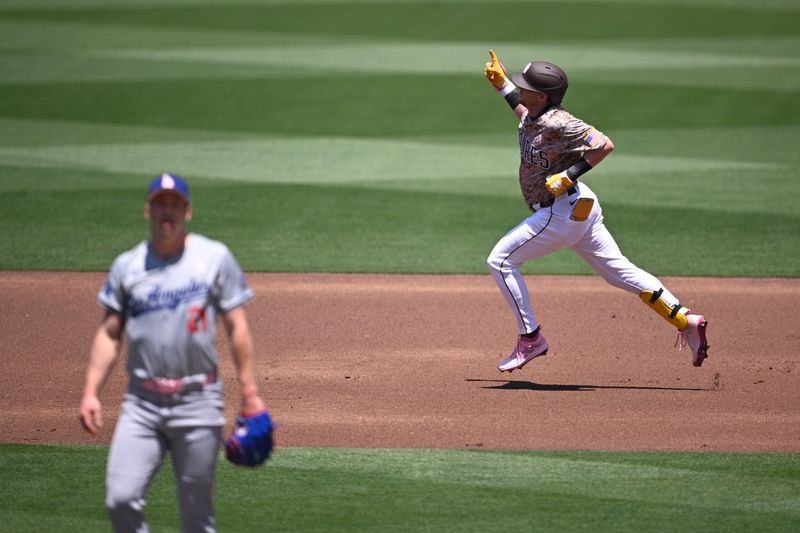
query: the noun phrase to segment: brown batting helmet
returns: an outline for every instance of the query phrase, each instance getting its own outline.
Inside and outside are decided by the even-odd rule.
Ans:
[[[566,73],[559,67],[552,63],[541,61],[534,61],[527,64],[522,72],[512,74],[511,79],[517,86],[524,89],[538,91],[547,94],[551,102],[556,105],[560,105],[567,90],[568,86],[568,79]]]

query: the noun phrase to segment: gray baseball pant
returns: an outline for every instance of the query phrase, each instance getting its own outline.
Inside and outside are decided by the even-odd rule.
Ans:
[[[143,512],[146,490],[163,461],[166,451],[170,452],[176,479],[183,532],[216,532],[216,526],[212,499],[215,468],[222,437],[222,426],[176,426],[175,412],[180,408],[156,405],[130,398],[125,401],[114,435],[109,453],[106,482],[106,505],[115,532],[128,532],[145,533],[149,531]]]

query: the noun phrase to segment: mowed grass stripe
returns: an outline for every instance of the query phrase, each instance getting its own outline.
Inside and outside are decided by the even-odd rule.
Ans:
[[[0,149],[16,147],[31,149],[70,144],[103,144],[168,142],[172,141],[195,142],[226,140],[249,140],[262,138],[266,136],[245,133],[239,134],[234,132],[183,128],[174,128],[167,125],[158,127],[138,126],[128,124],[102,123],[83,121],[65,121],[41,119],[18,119],[0,118]]]
[[[463,134],[427,135],[407,139],[393,137],[389,131],[384,138],[348,138],[312,136],[283,136],[222,130],[160,126],[141,126],[100,122],[0,118],[0,149],[20,148],[28,150],[55,148],[68,145],[127,144],[146,144],[156,142],[293,142],[307,138],[314,142],[362,142],[375,141],[375,147],[383,142],[409,146],[467,146],[478,150],[501,148],[516,154],[515,118],[509,113],[501,116],[501,123],[505,122],[505,131]],[[690,160],[725,159],[728,166],[747,168],[752,164],[764,163],[766,168],[778,165],[794,165],[800,163],[800,152],[786,150],[782,142],[788,139],[800,136],[800,124],[787,126],[720,128],[691,127],[687,128],[615,128],[609,132],[620,149],[614,155],[669,157],[675,153]],[[316,152],[321,157],[325,152]]]
[[[186,61],[302,68],[314,71],[412,73],[471,73],[476,71],[488,56],[488,49],[493,47],[511,65],[519,69],[529,61],[534,49],[538,57],[546,57],[556,63],[570,65],[570,72],[579,74],[584,70],[613,70],[619,72],[643,69],[654,70],[663,69],[700,70],[711,67],[800,67],[800,57],[773,56],[751,52],[749,54],[713,53],[684,50],[673,51],[663,47],[646,50],[599,45],[587,41],[561,45],[541,43],[504,43],[493,46],[491,42],[442,44],[434,42],[390,43],[374,41],[367,43],[321,43],[317,45],[277,45],[265,47],[218,47],[194,48],[182,46],[161,48],[157,50],[133,49],[99,51],[95,54],[122,59],[148,59],[156,61]],[[590,46],[593,52],[587,56],[586,51]]]
[[[247,79],[255,77],[280,79],[284,81],[289,78],[307,75],[307,71],[288,68],[282,72],[270,71],[265,68],[256,73],[249,65],[237,64],[202,63],[182,61],[155,61],[144,59],[125,59],[101,53],[61,55],[50,54],[46,55],[37,52],[33,54],[23,53],[7,54],[0,56],[0,71],[5,74],[0,84],[4,85],[30,83],[47,84],[58,82],[78,82],[82,83],[135,80],[151,81],[155,83],[162,80],[211,79]]]
[[[728,6],[723,7],[684,5],[678,10],[673,5],[653,4],[648,5],[611,2],[565,3],[553,1],[532,4],[525,2],[502,2],[457,4],[432,2],[410,6],[403,2],[383,2],[379,4],[348,3],[256,5],[196,5],[191,10],[191,16],[186,16],[186,6],[167,6],[142,8],[106,7],[65,10],[54,9],[8,10],[2,14],[6,18],[114,23],[135,26],[286,32],[302,34],[436,40],[440,41],[471,40],[480,35],[483,40],[498,41],[512,40],[531,33],[530,16],[537,19],[535,34],[539,40],[570,41],[575,35],[595,39],[618,39],[620,35],[642,39],[666,32],[677,37],[795,35],[800,13],[795,9],[744,9]],[[745,16],[748,24],[741,24]]]
[[[6,0],[0,8],[10,10],[21,9],[37,9],[41,8],[69,10],[78,8],[99,7],[157,7],[161,6],[182,7],[189,7],[215,5],[238,5],[242,6],[255,5],[269,6],[273,5],[292,4],[296,5],[345,4],[359,5],[384,4],[387,0],[68,0]],[[683,5],[762,10],[767,9],[790,10],[800,10],[800,6],[793,0],[605,0],[605,3],[651,6],[679,6]],[[437,0],[436,4],[484,4],[488,0]],[[431,0],[393,0],[393,4],[408,5],[411,9],[416,4],[428,4]],[[553,0],[523,0],[519,3],[535,7],[539,4],[552,4]],[[588,0],[563,0],[559,3],[572,3],[585,4]]]
[[[494,147],[477,148],[393,140],[322,138],[276,138],[268,140],[218,141],[70,145],[29,148],[0,148],[0,164],[36,167],[95,169],[113,173],[135,173],[158,174],[160,169],[173,169],[177,173],[200,177],[260,183],[368,183],[386,180],[409,179],[409,189],[413,189],[413,180],[434,177],[438,180],[455,180],[478,177],[503,177],[515,179],[519,154],[513,149]],[[655,169],[668,169],[674,173],[701,172],[716,170],[755,170],[769,168],[776,172],[787,170],[778,165],[725,160],[619,155],[602,168],[604,172],[619,175],[639,174]]]
[[[0,86],[0,117],[24,119],[71,120],[133,125],[318,136],[386,137],[514,132],[514,120],[502,101],[498,100],[480,73],[470,76],[364,75],[354,76],[308,76],[287,90],[286,81],[274,79],[213,79],[186,81],[166,80],[158,82],[28,84]],[[794,125],[800,109],[800,100],[794,92],[775,92],[767,98],[761,90],[686,88],[679,91],[669,87],[602,83],[583,82],[570,88],[566,108],[604,130],[635,128],[737,127]]]
[[[314,138],[277,138],[260,140],[140,143],[131,144],[77,145],[0,149],[0,163],[63,168],[81,168],[107,171],[113,173],[134,173],[139,171],[149,175],[168,168],[188,176],[266,183],[328,183],[379,182],[383,180],[426,178],[434,176],[438,179],[455,180],[464,177],[513,175],[515,168],[514,152],[499,147],[479,149],[474,147],[440,146],[407,141],[368,139]]]
[[[800,456],[787,454],[720,454],[581,452],[572,453],[444,450],[301,448],[280,448],[264,468],[255,470],[238,469],[222,461],[218,467],[215,501],[221,530],[337,531],[506,531],[516,529],[611,531],[657,530],[661,531],[722,529],[728,531],[783,531],[800,519]],[[40,519],[45,525],[61,517],[64,531],[92,530],[103,525],[103,468],[107,451],[105,447],[1,445],[5,477],[13,482],[0,487],[0,515],[13,532]],[[171,466],[167,463],[157,475],[148,495],[147,517],[155,530],[178,525]],[[52,487],[45,506],[39,491],[54,479],[63,480],[59,487]],[[46,475],[40,466],[44,461],[48,466]]]
[[[800,163],[800,152],[785,150],[784,140],[800,136],[800,125],[785,126],[726,128],[616,128],[609,131],[619,149],[613,155],[669,157],[675,153],[690,160],[725,159],[730,167],[749,168],[751,164],[763,163],[767,169],[779,165],[795,165]],[[209,129],[176,128],[169,125],[159,126],[141,126],[103,122],[11,119],[0,118],[0,149],[20,148],[28,150],[78,144],[146,144],[156,142],[266,142],[282,140],[290,142],[305,138]],[[476,149],[497,148],[516,153],[514,123],[511,113],[505,115],[505,131],[462,134],[427,135],[406,139],[398,139],[388,134],[383,138],[344,138],[343,142],[375,141],[408,145],[436,145],[444,149],[448,146],[467,146]],[[329,138],[312,136],[311,140],[331,142],[338,137]],[[650,169],[653,173],[664,170]]]
[[[762,58],[769,63],[788,65],[797,63],[800,37],[794,34],[712,36],[704,34],[693,37],[673,37],[666,23],[663,33],[649,35],[644,39],[622,34],[600,41],[573,35],[568,39],[543,38],[537,35],[528,40],[490,39],[485,37],[443,41],[429,39],[366,37],[350,34],[335,36],[260,30],[222,30],[216,27],[199,29],[153,26],[127,26],[122,20],[110,19],[107,23],[99,24],[80,20],[60,21],[56,19],[3,19],[0,7],[0,48],[12,52],[48,51],[62,56],[103,51],[131,51],[135,54],[176,54],[183,50],[195,56],[220,50],[214,61],[239,60],[249,64],[285,62],[269,49],[273,47],[292,53],[292,59],[305,63],[308,58],[298,57],[302,51],[329,53],[328,46],[335,49],[336,57],[361,44],[357,57],[369,58],[370,68],[379,68],[370,57],[377,53],[415,55],[412,67],[421,62],[421,71],[429,71],[432,63],[446,69],[460,68],[462,72],[473,71],[473,65],[464,63],[477,52],[483,57],[489,45],[503,52],[503,59],[518,62],[528,61],[532,50],[540,57],[554,57],[580,70],[596,68],[646,68],[685,61],[687,65],[707,65],[714,62],[752,62],[752,58]],[[648,65],[637,58],[641,54],[653,54],[655,61]],[[352,58],[347,66],[356,70],[361,67]],[[617,61],[604,55],[622,53]],[[424,48],[429,57],[419,56],[419,47]],[[240,59],[233,55],[239,51],[247,53]],[[64,40],[69,39],[70,46],[65,49]],[[328,63],[321,60],[319,67]]]
[[[796,217],[795,197],[800,190],[800,183],[786,182],[781,176],[783,171],[769,173],[758,183],[753,183],[753,170],[724,167],[703,169],[703,180],[698,180],[689,173],[690,160],[682,167],[651,171],[648,162],[658,160],[645,158],[638,159],[621,157],[631,164],[627,172],[620,172],[621,165],[608,165],[584,179],[600,197],[609,214],[612,205],[623,206],[627,204],[655,210],[688,208],[696,210],[697,217],[724,212],[756,216],[751,222],[757,225],[761,215],[766,213]],[[458,197],[510,199],[509,205],[522,217],[525,211],[518,184],[512,170],[506,175],[464,175],[449,178],[405,175],[395,178],[384,177],[380,180],[366,179],[362,181],[344,178],[336,181],[321,179],[315,183],[310,177],[293,181],[277,175],[264,176],[263,180],[218,175],[200,170],[197,174],[189,174],[196,189],[217,188],[227,183],[294,183],[318,186],[323,190],[330,186],[347,187],[361,196],[369,194],[369,190],[421,192],[420,201],[425,203],[428,194],[432,200],[438,193]],[[186,167],[170,161],[161,166],[154,167],[150,173],[133,169],[128,171],[112,170],[102,165],[50,167],[39,160],[26,166],[1,166],[0,193],[52,192],[76,190],[139,190],[146,178],[166,169],[183,173]],[[780,195],[765,195],[760,193],[760,187],[769,187],[784,193]],[[742,202],[743,195],[749,198],[747,202]],[[242,170],[235,166],[232,171]]]
[[[94,23],[73,18],[62,20],[55,18],[42,19],[35,16],[23,18],[7,16],[0,5],[0,49],[11,51],[49,51],[63,55],[88,50],[122,49],[128,48],[157,50],[164,47],[187,46],[243,46],[264,47],[272,45],[307,44],[337,41],[333,36],[298,35],[280,31],[273,31],[208,28],[199,29],[155,26],[127,26],[117,19],[111,19],[104,23]],[[342,41],[352,42],[355,37],[341,36]],[[75,10],[66,2],[62,2],[68,11]],[[69,47],[64,48],[64,42],[69,42]]]
[[[430,137],[418,142],[409,140],[260,136],[197,130],[179,130],[168,128],[132,128],[86,123],[69,124],[52,121],[0,120],[0,139],[8,146],[0,149],[0,164],[19,169],[0,181],[0,191],[18,191],[124,187],[136,173],[151,175],[168,169],[200,180],[200,186],[221,181],[334,185],[357,185],[372,188],[520,198],[516,177],[517,154],[512,133],[501,136],[464,136],[457,142]],[[751,128],[746,130],[717,129],[623,130],[612,135],[620,149],[585,179],[605,201],[655,207],[692,207],[696,209],[748,213],[770,212],[794,215],[794,194],[800,191],[800,183],[780,177],[800,158],[796,153],[779,150],[781,139],[800,134],[800,128]],[[753,140],[730,157],[730,148],[744,135]],[[764,187],[780,188],[784,194],[773,196],[761,194]],[[63,171],[60,179],[46,178],[59,169]],[[86,139],[83,144],[59,144],[82,138]],[[687,157],[668,157],[660,153],[681,153]],[[41,177],[36,174],[45,169],[52,169]]]
[[[387,0],[67,0],[6,0],[0,8],[0,10],[37,9],[43,8],[68,10],[100,6],[111,7],[156,7],[160,6],[185,7],[216,5],[237,5],[241,6],[256,5],[266,6],[288,4],[305,5],[334,4],[338,5],[345,4],[359,5],[384,4]],[[689,4],[697,6],[718,7],[718,8],[800,10],[794,0],[605,0],[605,3],[653,6],[669,6]],[[436,4],[467,4],[472,3],[485,4],[488,0],[437,0]],[[391,0],[395,4],[412,6],[422,3],[428,4],[431,0]],[[539,4],[551,4],[554,0],[521,0],[517,2],[535,7]],[[562,3],[572,3],[585,4],[588,0],[563,0]]]
[[[96,50],[65,54],[38,51],[5,53],[0,58],[0,70],[5,74],[0,84],[43,84],[67,82],[137,81],[227,79],[272,79],[277,82],[306,83],[305,77],[322,74],[359,76],[372,73],[407,74],[437,76],[444,74],[479,72],[485,53],[491,46],[452,47],[454,53],[429,54],[426,61],[416,61],[417,57],[426,54],[424,44],[415,52],[400,51],[392,44],[393,53],[383,56],[379,53],[365,54],[362,61],[353,62],[349,54],[361,48],[380,51],[383,47],[364,44],[343,46],[331,44],[318,47],[327,62],[314,64],[314,51],[306,53],[302,46],[285,47],[280,57],[265,57],[276,52],[275,47],[259,48],[233,48],[229,47],[165,49],[156,52],[142,49]],[[553,54],[547,58],[569,66],[572,83],[637,84],[676,88],[687,87],[703,87],[711,89],[756,89],[769,93],[800,90],[800,58],[708,55],[699,58],[689,52],[633,53],[611,49],[600,50],[589,65],[576,59],[582,52],[553,47]],[[517,61],[507,63],[518,71],[530,58],[535,45],[529,45]],[[630,64],[624,65],[623,58],[630,58]]]
[[[485,259],[496,241],[528,213],[520,198],[336,186],[227,184],[217,187],[201,182],[193,191],[195,215],[190,229],[227,242],[246,271],[301,272],[472,273],[486,275]],[[772,213],[743,213],[730,209],[707,209],[615,203],[610,197],[603,202],[605,220],[626,255],[642,268],[659,275],[720,276],[800,276],[800,248],[797,244],[797,216]],[[142,217],[143,177],[139,174],[126,176],[131,188],[123,189],[113,185],[105,189],[3,193],[0,197],[0,224],[4,229],[0,243],[0,270],[106,271],[113,257],[146,238],[146,224]],[[526,264],[522,271],[531,274],[591,274],[591,270],[572,253],[567,250]],[[32,216],[31,208],[48,216]]]
[[[347,37],[324,37],[247,32],[241,35],[230,31],[171,30],[105,25],[98,27],[78,23],[0,21],[0,47],[9,50],[0,59],[0,67],[6,73],[1,83],[78,81],[171,79],[227,77],[249,78],[296,77],[305,72],[353,73],[438,74],[473,73],[479,71],[489,47],[496,47],[509,67],[518,68],[529,60],[533,49],[538,55],[569,66],[571,76],[581,79],[628,81],[642,83],[651,75],[661,83],[672,86],[691,85],[764,88],[763,79],[775,79],[773,90],[796,89],[800,62],[797,51],[800,43],[796,37],[755,38],[736,40],[729,37],[690,39],[688,43],[673,39],[622,39],[602,42],[574,40],[555,44],[551,41],[525,42],[461,42],[409,41],[403,42]],[[72,43],[68,50],[61,46],[65,38]],[[749,76],[742,76],[742,67],[750,70]]]

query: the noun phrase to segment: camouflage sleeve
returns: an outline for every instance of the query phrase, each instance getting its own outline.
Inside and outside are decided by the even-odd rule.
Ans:
[[[601,148],[606,142],[606,138],[604,134],[595,128],[574,117],[564,125],[562,136],[565,151],[576,152],[582,155],[586,152],[595,150]]]
[[[605,136],[596,129],[562,109],[558,109],[543,116],[537,124],[537,130],[530,135],[541,151],[547,152],[549,163],[548,170],[551,174],[561,172],[580,161],[586,152],[601,148],[606,142]]]

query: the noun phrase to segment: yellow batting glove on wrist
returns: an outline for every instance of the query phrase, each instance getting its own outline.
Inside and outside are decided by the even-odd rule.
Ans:
[[[497,91],[501,91],[509,82],[506,76],[507,72],[503,64],[499,60],[494,50],[490,49],[489,52],[491,58],[491,62],[486,63],[484,72],[486,77]]]
[[[545,186],[550,193],[557,197],[562,194],[575,183],[567,176],[565,172],[561,172],[550,176],[546,181]]]

